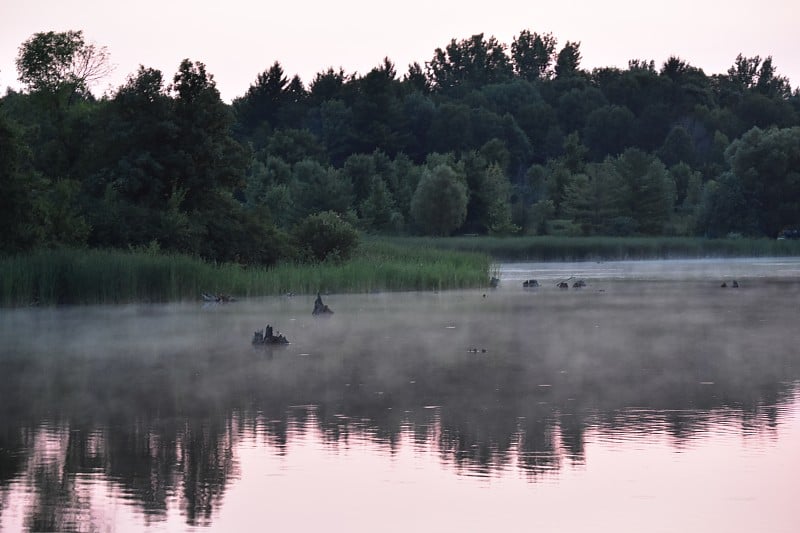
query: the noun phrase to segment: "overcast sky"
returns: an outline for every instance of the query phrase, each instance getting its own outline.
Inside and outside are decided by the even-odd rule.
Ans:
[[[278,59],[288,75],[298,74],[307,85],[318,71],[342,66],[346,73],[366,73],[388,55],[402,76],[411,62],[428,62],[436,48],[481,32],[509,45],[522,29],[555,35],[559,50],[566,41],[581,41],[582,69],[606,66],[626,67],[629,59],[654,59],[658,68],[673,54],[710,74],[725,73],[740,52],[746,56],[771,56],[779,74],[789,77],[792,87],[800,86],[800,3],[796,0],[688,0],[656,1],[616,0],[563,0],[559,1],[513,0],[498,3],[484,0],[407,0],[389,3],[372,0],[303,1],[197,0],[142,0],[122,3],[111,0],[0,0],[0,89],[4,95],[7,86],[20,89],[14,62],[20,44],[37,32],[83,30],[86,40],[107,47],[116,70],[106,82],[92,89],[97,96],[120,85],[142,65],[162,70],[166,80],[171,80],[183,58],[203,62],[214,77],[224,101],[243,95],[259,74]]]

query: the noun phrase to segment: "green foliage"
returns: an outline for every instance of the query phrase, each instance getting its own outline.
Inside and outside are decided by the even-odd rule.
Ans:
[[[551,33],[540,35],[524,29],[513,41],[511,47],[511,55],[514,65],[514,69],[517,75],[526,80],[534,80],[549,77],[551,70],[551,65],[555,57],[555,49],[557,41]]]
[[[702,177],[699,171],[694,171],[691,166],[682,162],[673,166],[669,170],[672,180],[675,184],[676,192],[676,206],[690,210],[699,203],[700,190],[702,186]]]
[[[282,67],[277,60],[269,69],[258,75],[255,83],[251,85],[244,96],[234,100],[233,105],[238,121],[246,133],[250,133],[259,128],[265,123],[275,126],[277,114],[287,97],[288,81]]]
[[[274,156],[291,165],[308,158],[325,165],[327,158],[325,149],[318,139],[308,129],[293,129],[289,128],[276,131],[268,138],[265,150],[259,152],[258,156],[263,159]]]
[[[783,129],[772,129],[765,131],[754,128],[732,144],[726,154],[732,173],[741,185],[741,189],[748,207],[742,216],[755,220],[759,231],[774,238],[782,228],[800,224],[800,127]]]
[[[359,236],[357,231],[337,213],[330,211],[326,211],[310,215],[298,223],[292,233],[298,247],[302,249],[306,257],[311,260],[320,262],[325,261],[340,261],[349,259],[359,242]]]
[[[675,126],[668,135],[658,153],[659,157],[665,165],[670,166],[676,165],[682,163],[689,165],[694,165],[696,161],[697,157],[692,138],[683,126]]]
[[[295,164],[292,171],[291,193],[296,220],[317,212],[330,211],[342,214],[348,210],[352,202],[352,184],[340,171],[330,167],[326,167],[315,161],[306,159]]]
[[[221,102],[213,77],[206,72],[205,65],[199,62],[192,63],[188,60],[183,60],[174,78],[172,89],[177,95],[175,102],[175,121],[178,128],[178,135],[175,139],[174,151],[171,156],[177,158],[180,169],[176,182],[176,188],[187,190],[183,207],[190,211],[194,210],[213,209],[216,196],[211,192],[218,187],[229,189],[243,184],[248,161],[246,150],[232,138],[231,131],[233,117],[228,107]]]
[[[89,226],[79,208],[76,199],[80,184],[71,180],[60,180],[51,184],[47,191],[39,197],[39,201],[36,210],[42,226],[45,239],[43,244],[52,245],[80,246],[86,243],[90,230]]]
[[[675,187],[671,177],[660,160],[639,150],[633,149],[628,149],[613,162],[620,176],[625,187],[625,193],[622,197],[623,209],[620,214],[624,216],[629,216],[636,221],[638,231],[647,234],[659,234],[668,220],[675,202]]]
[[[592,112],[607,105],[607,100],[601,91],[592,87],[586,87],[584,88],[574,88],[562,94],[558,99],[558,115],[564,131],[568,132],[581,131],[585,126],[588,118]]]
[[[108,65],[105,49],[85,42],[80,31],[37,33],[19,47],[18,65],[28,93],[9,91],[0,100],[1,190],[5,207],[0,226],[4,250],[40,246],[81,245],[128,248],[156,244],[166,252],[182,252],[211,259],[269,263],[296,255],[292,245],[264,248],[310,214],[331,209],[364,231],[396,235],[410,230],[436,234],[513,232],[520,226],[526,233],[653,234],[774,235],[784,226],[797,225],[796,160],[791,130],[800,124],[800,99],[768,59],[739,57],[728,73],[709,76],[679,57],[669,57],[658,71],[653,60],[631,60],[626,68],[580,69],[580,43],[568,41],[556,54],[556,37],[523,29],[509,46],[481,34],[448,43],[426,65],[412,64],[401,80],[388,57],[362,76],[332,69],[318,73],[307,90],[298,76],[289,76],[277,60],[230,106],[221,101],[213,77],[202,63],[183,60],[166,88],[162,72],[142,66],[115,92],[96,100],[88,90]],[[454,172],[457,192],[421,192],[440,163]],[[442,213],[449,223],[431,223],[427,213]],[[458,203],[467,200],[463,219]]]
[[[602,157],[606,155],[617,155],[630,145],[631,134],[635,120],[633,113],[626,107],[614,105],[597,108],[587,116],[583,132],[584,142],[596,158]]]
[[[511,79],[512,69],[508,56],[504,53],[506,46],[492,37],[485,39],[482,33],[460,41],[453,40],[443,49],[437,48],[431,61],[427,63],[428,70],[434,90],[446,93],[464,93],[466,89],[489,83],[494,83]]]
[[[547,221],[552,219],[555,213],[555,206],[551,200],[540,200],[533,204],[528,211],[526,221],[526,227],[529,228],[534,235],[543,235],[547,233]]]
[[[411,213],[414,220],[421,230],[427,234],[439,236],[449,235],[464,222],[467,210],[467,190],[451,166],[444,164],[439,164],[424,172],[411,201]]]
[[[565,189],[564,214],[580,225],[584,235],[603,234],[618,235],[625,232],[624,227],[620,227],[620,217],[625,215],[623,200],[628,195],[628,187],[612,161],[608,160],[601,164],[594,164],[587,166],[586,173],[574,174]]]
[[[739,54],[736,58],[734,65],[727,72],[727,82],[739,91],[752,90],[768,96],[786,98],[791,94],[791,86],[787,78],[776,75],[776,70],[772,62],[772,56],[768,57],[762,61],[759,56],[749,58]]]
[[[557,55],[555,70],[555,74],[557,78],[568,78],[577,74],[581,59],[580,48],[580,42],[572,42],[568,41]]]
[[[16,131],[7,121],[2,113],[0,114],[0,252],[12,252],[29,248],[35,243],[37,237],[34,216],[35,192],[38,188],[29,169],[28,154]]]
[[[383,178],[379,176],[375,176],[372,181],[369,195],[365,199],[360,206],[361,217],[366,228],[379,232],[390,233],[398,233],[402,228],[404,223],[402,214],[396,209],[394,199]]]
[[[487,207],[484,224],[491,234],[509,234],[518,232],[520,228],[512,223],[510,200],[511,184],[499,164],[493,163],[485,170],[485,179],[478,193],[484,197],[484,201]]]
[[[110,73],[112,69],[106,48],[86,43],[82,31],[53,32],[49,31],[35,34],[20,46],[16,64],[20,81],[34,92],[44,92],[56,97],[56,102],[64,101],[71,102],[73,94],[87,94],[90,86]]]

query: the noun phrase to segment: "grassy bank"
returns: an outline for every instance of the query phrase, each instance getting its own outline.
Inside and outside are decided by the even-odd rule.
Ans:
[[[412,290],[447,289],[484,286],[487,282],[491,261],[485,254],[412,247],[406,244],[369,240],[361,245],[355,258],[342,264],[302,265],[282,265],[272,268],[248,268],[232,264],[216,265],[185,256],[94,250],[46,250],[0,259],[0,306],[148,302],[198,300],[202,292],[221,293],[241,297],[288,293],[343,292],[365,292],[379,290]]]
[[[412,247],[434,247],[445,250],[465,251],[486,254],[499,261],[567,261],[700,258],[800,256],[800,241],[759,239],[717,239],[662,237],[540,237],[455,237],[447,239],[417,238],[407,238],[396,241]]]
[[[187,256],[95,250],[46,250],[0,259],[0,306],[150,302],[198,300],[202,292],[222,293],[238,297],[284,294],[312,294],[318,291],[341,293],[392,290],[440,290],[486,286],[493,261],[563,261],[679,258],[800,256],[800,241],[783,241],[739,239],[714,240],[682,238],[611,238],[527,237],[505,238],[481,237],[456,237],[443,239],[423,238],[365,239],[353,259],[341,264],[293,265],[285,264],[270,268],[247,268],[233,264],[211,264]]]

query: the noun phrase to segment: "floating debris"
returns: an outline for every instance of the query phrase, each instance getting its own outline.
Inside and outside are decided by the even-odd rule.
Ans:
[[[528,288],[539,287],[540,285],[537,279],[530,279],[526,280],[522,283],[524,288]]]
[[[217,294],[205,292],[201,293],[201,297],[204,302],[224,303],[233,302],[237,299],[227,294],[221,293]]]

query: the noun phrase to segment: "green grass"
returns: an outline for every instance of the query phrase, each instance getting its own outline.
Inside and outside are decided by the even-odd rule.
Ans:
[[[456,237],[452,238],[365,238],[352,260],[339,264],[284,264],[269,268],[247,268],[234,264],[213,264],[186,256],[140,252],[89,250],[43,250],[0,259],[0,306],[117,303],[198,300],[202,292],[224,293],[238,298],[289,293],[312,294],[321,291],[338,293],[413,290],[443,290],[486,286],[497,265],[492,261],[563,261],[678,258],[800,256],[800,241],[736,239],[565,237]]]
[[[486,254],[499,261],[569,261],[700,258],[800,256],[800,241],[760,239],[715,239],[672,237],[572,237],[540,236],[536,237],[455,237],[447,239],[409,238],[394,240],[413,247],[435,247],[441,249],[464,251]]]
[[[306,265],[285,264],[270,268],[247,268],[233,264],[213,264],[182,255],[155,254],[135,252],[91,250],[44,250],[0,259],[0,305],[7,306],[181,301],[199,299],[202,292],[223,293],[239,298],[283,293],[312,294],[318,291],[342,292],[448,289],[487,286],[491,259],[485,254],[411,247],[400,243],[388,243],[377,240],[366,240],[360,247],[355,257],[345,263]]]

